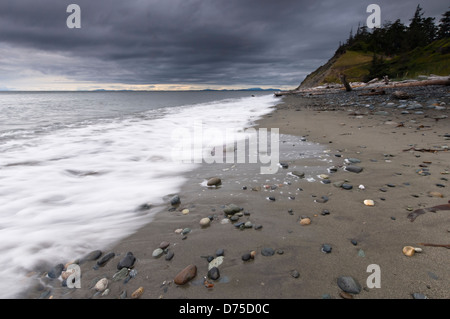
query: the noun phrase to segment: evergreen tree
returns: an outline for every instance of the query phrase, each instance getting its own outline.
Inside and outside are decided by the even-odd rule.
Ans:
[[[424,18],[423,9],[418,5],[415,12],[414,17],[410,20],[411,22],[409,28],[408,36],[409,44],[409,49],[413,49],[417,47],[425,46],[435,40],[436,32],[436,27],[434,23],[434,18]]]
[[[441,39],[450,37],[450,11],[446,11],[442,16],[444,16],[441,18],[438,33],[438,38]]]

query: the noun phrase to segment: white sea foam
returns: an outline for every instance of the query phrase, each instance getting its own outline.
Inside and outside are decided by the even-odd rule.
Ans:
[[[181,164],[172,162],[170,136],[172,131],[181,127],[191,128],[195,121],[201,121],[206,128],[211,127],[221,130],[231,128],[246,128],[263,115],[271,112],[276,100],[272,95],[260,96],[180,107],[164,108],[118,119],[98,120],[72,125],[27,139],[15,138],[0,145],[0,298],[11,298],[26,288],[25,274],[41,263],[52,265],[63,263],[83,255],[95,249],[102,249],[133,233],[144,224],[151,221],[158,208],[145,211],[136,209],[142,204],[151,203],[157,207],[167,195],[177,193],[185,180],[182,173],[196,168],[195,164]]]

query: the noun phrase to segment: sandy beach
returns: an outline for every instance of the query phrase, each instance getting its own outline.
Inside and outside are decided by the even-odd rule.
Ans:
[[[450,156],[450,120],[447,116],[450,108],[450,95],[448,87],[434,87],[405,89],[410,96],[403,100],[394,99],[388,89],[384,96],[361,96],[357,91],[310,96],[291,95],[283,97],[272,113],[256,123],[257,128],[280,128],[282,150],[292,149],[290,155],[279,160],[287,165],[271,175],[259,175],[260,164],[205,164],[187,176],[188,181],[179,193],[181,203],[174,208],[169,202],[172,194],[167,195],[167,206],[153,208],[160,211],[151,223],[142,227],[139,231],[111,247],[98,247],[102,254],[95,259],[80,263],[81,275],[81,289],[63,287],[61,278],[49,279],[45,271],[33,274],[39,279],[23,297],[27,298],[58,299],[130,299],[135,291],[142,287],[140,299],[377,299],[450,299],[450,250],[440,245],[450,245],[450,214],[449,210],[426,211],[413,221],[407,216],[418,209],[447,204],[449,200]],[[118,264],[128,252],[132,252],[136,259],[132,267],[137,275],[117,280],[113,279]],[[175,284],[174,277],[189,265],[195,265],[197,271],[194,277],[182,285]],[[346,292],[337,284],[341,277],[352,277],[359,287],[358,292]],[[208,257],[221,261],[219,279],[208,279]],[[223,212],[230,203],[241,208],[232,222]],[[98,291],[93,287],[102,278],[108,278],[107,292]],[[207,187],[202,184],[211,177],[221,178],[220,187]],[[97,261],[112,251],[115,256],[101,267],[96,267]],[[307,146],[315,150],[317,158],[301,157]],[[406,256],[402,251],[405,246],[420,248],[411,256]],[[163,241],[169,244],[158,257],[152,255]],[[211,220],[208,226],[200,226],[199,221],[207,216]],[[358,173],[347,170],[348,165],[363,168]],[[373,264],[377,267],[377,278],[371,277]],[[175,233],[177,229],[191,229],[187,234]],[[253,251],[254,257],[244,261],[242,257]],[[296,171],[306,173],[303,178],[290,174]],[[364,200],[373,200],[373,206],[365,205]],[[173,252],[173,257],[167,261],[168,252]],[[238,227],[237,222],[249,224]]]

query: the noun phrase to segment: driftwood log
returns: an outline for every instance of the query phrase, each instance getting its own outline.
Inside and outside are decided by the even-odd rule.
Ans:
[[[352,90],[352,89],[349,83],[346,78],[346,75],[344,74],[340,74],[340,79],[344,86],[347,92],[353,91]]]

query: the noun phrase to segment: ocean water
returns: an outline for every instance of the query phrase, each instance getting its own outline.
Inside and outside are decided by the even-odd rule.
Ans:
[[[133,233],[145,223],[149,223],[171,194],[176,194],[185,181],[184,173],[195,169],[198,165],[194,159],[180,164],[175,157],[174,146],[179,144],[180,132],[191,132],[200,122],[203,132],[231,130],[237,132],[252,125],[254,121],[271,112],[279,100],[267,92],[204,92],[0,92],[0,298],[13,298],[28,287],[27,274],[42,265],[54,265],[78,258],[93,250],[108,246]],[[197,147],[211,146],[218,141],[205,137]],[[152,203],[154,209],[140,209],[141,205]]]

